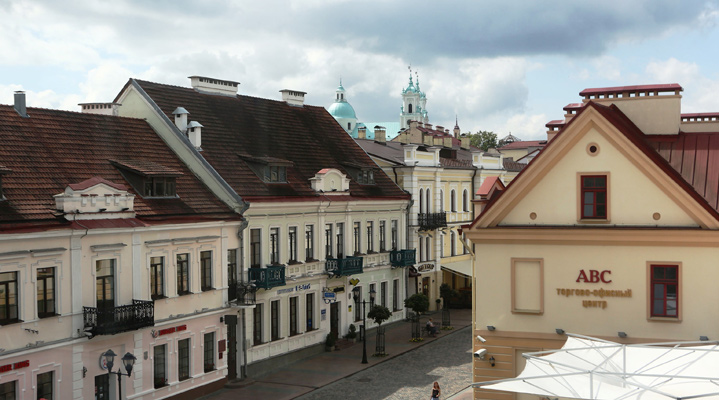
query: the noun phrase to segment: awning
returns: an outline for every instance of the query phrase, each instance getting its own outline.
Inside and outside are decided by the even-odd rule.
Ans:
[[[517,378],[478,383],[472,385],[480,388],[565,398],[615,400],[662,400],[695,398],[719,400],[719,342],[682,342],[626,345],[579,335],[569,335],[563,349],[523,354],[527,358],[526,367]]]
[[[472,260],[468,260],[446,264],[441,266],[441,269],[455,274],[467,278],[471,278],[472,274]]]

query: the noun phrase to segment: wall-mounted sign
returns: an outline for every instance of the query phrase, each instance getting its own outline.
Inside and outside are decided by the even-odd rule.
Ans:
[[[601,271],[595,270],[589,270],[589,275],[588,277],[584,270],[580,270],[580,272],[576,282],[597,283],[601,282],[604,283],[610,283],[613,281],[606,276],[611,274],[611,270],[605,270]]]
[[[302,291],[311,289],[311,285],[312,284],[308,283],[306,284],[302,284],[287,288],[280,289],[277,291],[277,295],[280,295],[285,293],[289,293],[297,291]]]
[[[417,269],[420,273],[427,272],[434,270],[435,266],[434,264],[423,264],[419,266],[418,267]]]
[[[582,298],[582,306],[585,308],[596,308],[605,309],[609,306],[606,298],[617,298],[632,297],[632,289],[621,290],[600,288],[594,287],[590,289],[578,288],[556,288],[558,296],[571,297],[575,296]],[[581,283],[602,283],[609,284],[613,282],[610,278],[611,270],[580,270],[576,282]]]
[[[165,335],[177,332],[184,331],[187,329],[186,325],[181,325],[179,326],[162,329],[158,331],[154,330],[151,331],[151,336],[154,338]]]
[[[28,360],[13,363],[0,366],[0,373],[2,373],[27,367],[30,365],[29,360]]]
[[[349,282],[352,286],[355,286],[361,281],[357,278],[351,278]]]
[[[326,304],[332,303],[337,301],[337,297],[335,292],[329,291],[323,291],[322,296],[323,299]]]

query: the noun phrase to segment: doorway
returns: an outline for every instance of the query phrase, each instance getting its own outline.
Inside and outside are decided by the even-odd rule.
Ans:
[[[95,400],[109,400],[109,374],[103,374],[101,375],[95,376]]]
[[[428,277],[424,277],[422,280],[422,294],[423,294],[428,297],[430,296],[430,278]]]
[[[227,362],[228,366],[228,373],[227,377],[228,381],[234,381],[237,377],[237,319],[238,321],[237,315],[224,315],[225,321],[227,328],[227,343],[228,341],[227,350],[228,358]]]
[[[335,302],[330,304],[330,332],[334,334],[336,338],[339,338],[339,302]]]

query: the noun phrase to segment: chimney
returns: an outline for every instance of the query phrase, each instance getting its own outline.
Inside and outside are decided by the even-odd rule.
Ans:
[[[190,76],[192,88],[198,91],[206,93],[228,95],[226,96],[237,96],[239,82],[221,80],[207,77],[195,76]]]
[[[190,141],[196,149],[201,147],[201,128],[204,126],[195,121],[191,121],[187,126],[187,134]]]
[[[375,141],[381,143],[385,143],[386,141],[386,132],[385,127],[380,126],[376,126],[375,125],[374,130]]]
[[[366,139],[366,133],[367,129],[366,126],[360,126],[362,127],[358,127],[358,139]]]
[[[468,150],[470,147],[470,137],[466,136],[467,135],[462,135],[460,138],[461,143],[460,146],[463,150],[464,149]]]
[[[14,96],[14,107],[20,116],[24,118],[28,118],[29,117],[27,113],[26,106],[26,100],[24,91],[15,91]]]
[[[81,106],[82,113],[104,115],[119,116],[119,106],[122,104],[116,103],[80,103],[77,105]]]
[[[306,92],[296,91],[294,90],[284,89],[279,91],[282,93],[282,101],[286,102],[290,105],[302,107],[304,103],[304,99]]]
[[[444,132],[444,127],[439,125],[438,125],[435,127],[437,131],[442,132]]]
[[[190,113],[182,107],[178,107],[172,112],[175,117],[175,124],[181,132],[185,133],[187,129],[187,115]]]

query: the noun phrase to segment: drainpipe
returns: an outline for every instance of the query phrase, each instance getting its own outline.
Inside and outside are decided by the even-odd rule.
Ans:
[[[405,249],[408,249],[409,245],[410,221],[410,210],[414,202],[411,197],[411,193],[405,190],[406,193],[410,194],[410,200],[405,210],[406,216],[406,222]],[[409,282],[408,271],[405,271],[404,275],[405,291],[405,299],[409,298]],[[402,307],[405,311],[405,319],[406,317],[406,307]]]

